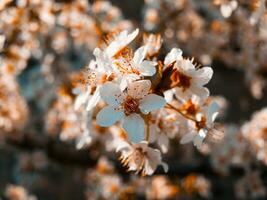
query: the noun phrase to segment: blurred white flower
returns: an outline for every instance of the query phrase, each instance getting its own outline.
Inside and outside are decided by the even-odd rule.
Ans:
[[[185,144],[191,142],[198,148],[200,148],[203,142],[203,141],[206,137],[208,132],[212,130],[214,127],[214,122],[219,113],[219,111],[218,113],[219,108],[218,104],[214,102],[215,103],[210,104],[205,111],[196,115],[195,129],[190,132],[189,133],[184,135],[180,141],[181,144]]]
[[[117,54],[122,50],[130,43],[135,39],[139,32],[139,29],[136,29],[135,31],[129,34],[128,33],[125,29],[125,31],[123,31],[116,36],[115,37],[113,41],[109,44],[105,50],[105,51],[109,58],[116,56],[116,54]]]
[[[136,173],[142,172],[140,173],[143,175],[149,175],[153,174],[156,169],[158,165],[162,165],[163,168],[166,173],[168,170],[168,166],[166,163],[162,162],[161,154],[159,150],[149,147],[147,142],[143,141],[143,142],[136,144],[130,144],[126,142],[121,142],[117,149],[117,152],[121,152],[121,154],[120,159],[124,166],[127,166],[129,171],[136,171]]]
[[[157,142],[158,145],[163,153],[165,153],[168,151],[169,143],[169,139],[173,139],[178,132],[179,130],[179,122],[177,119],[177,114],[175,113],[171,113],[164,109],[162,109],[158,111],[154,111],[152,114],[152,123],[150,126],[150,142]]]
[[[220,11],[221,13],[224,18],[228,18],[232,15],[233,11],[237,9],[238,5],[238,2],[234,0],[231,1],[226,3],[225,3],[220,6]]]

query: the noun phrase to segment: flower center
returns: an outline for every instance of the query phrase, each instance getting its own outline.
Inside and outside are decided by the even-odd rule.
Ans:
[[[184,91],[190,87],[191,83],[191,77],[179,72],[180,71],[176,71],[171,75],[170,79],[171,78],[172,83],[172,87],[179,86],[177,87],[182,87]]]
[[[139,101],[136,99],[135,99],[128,95],[125,99],[123,103],[123,107],[124,109],[125,115],[130,115],[131,113],[135,113],[139,112]]]
[[[193,100],[190,100],[188,101],[180,108],[186,112],[186,114],[193,116],[197,113],[198,107],[191,101]]]
[[[200,121],[196,122],[196,126],[198,130],[199,130],[206,127],[206,118],[204,117],[202,117]]]
[[[131,73],[135,74],[140,75],[139,69],[138,71],[133,65],[132,61],[133,57],[133,53],[132,50],[126,47],[127,48],[122,49],[119,53],[115,54],[117,55],[113,58],[115,58],[115,64],[118,70],[123,74],[127,74]]]
[[[142,159],[143,161],[145,154],[144,156],[145,152],[143,152],[142,148],[138,147],[134,150],[132,157],[133,157],[135,162],[140,165],[142,163]]]

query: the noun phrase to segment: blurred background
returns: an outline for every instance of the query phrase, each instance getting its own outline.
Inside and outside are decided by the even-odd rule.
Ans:
[[[140,199],[266,199],[267,155],[267,110],[263,108],[267,105],[266,87],[267,75],[267,17],[266,10],[267,2],[263,0],[103,0],[96,1],[78,0],[0,0],[0,199],[21,200],[40,199],[38,200]],[[76,139],[80,137],[80,119],[72,120],[70,116],[76,115],[74,108],[74,95],[70,91],[75,85],[76,76],[93,58],[93,51],[107,34],[124,30],[133,30],[138,27],[141,33],[134,46],[142,45],[142,33],[160,34],[163,41],[159,58],[163,58],[172,47],[180,47],[186,57],[192,57],[203,66],[211,66],[214,71],[213,78],[207,86],[210,90],[212,96],[222,107],[219,120],[225,127],[225,138],[219,143],[207,144],[200,150],[195,149],[192,144],[180,145],[178,139],[171,142],[170,149],[163,159],[170,167],[169,173],[164,173],[161,168],[149,177],[142,177],[126,171],[120,164],[116,153],[107,149],[108,139],[104,135],[99,137],[87,147],[82,149],[76,149]]]

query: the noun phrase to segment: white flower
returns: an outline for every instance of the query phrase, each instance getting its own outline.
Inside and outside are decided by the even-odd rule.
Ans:
[[[93,140],[92,129],[92,110],[91,112],[87,112],[87,113],[84,120],[81,125],[81,131],[82,131],[81,135],[77,137],[76,142],[76,147],[77,149],[81,149],[86,146],[90,145]]]
[[[151,86],[150,80],[142,80],[140,81],[132,82],[128,87],[126,92],[120,90],[119,86],[111,82],[104,84],[100,91],[100,96],[108,105],[101,110],[97,115],[97,122],[100,126],[107,127],[112,125],[118,121],[124,119],[122,125],[128,134],[131,141],[138,142],[144,139],[144,134],[145,124],[143,119],[139,114],[147,114],[151,111],[164,107],[166,102],[164,98],[155,94],[148,94]]]
[[[97,62],[93,60],[92,60],[88,66],[87,71],[87,77],[89,84],[86,88],[86,90],[82,92],[77,88],[75,88],[75,93],[79,93],[78,94],[75,101],[75,109],[77,110],[83,105],[85,105],[87,111],[91,111],[97,104],[100,100],[100,95],[99,91],[104,81],[105,82],[111,75],[112,77],[112,73],[109,69],[108,71],[106,66],[99,61],[102,59],[97,58]],[[106,78],[104,80],[103,76],[104,77]]]
[[[158,34],[152,34],[146,35],[145,33],[144,38],[144,43],[148,48],[147,52],[148,56],[152,57],[153,56],[157,55],[159,52],[162,44],[162,40],[160,35]]]
[[[110,43],[107,48],[103,50],[96,48],[94,52],[96,59],[98,74],[102,75],[102,78],[104,73],[107,77],[112,74],[116,75],[116,78],[122,90],[126,88],[129,83],[139,79],[145,76],[151,76],[155,74],[156,70],[155,66],[158,63],[152,61],[144,60],[148,50],[148,46],[143,46],[136,50],[133,56],[132,51],[127,46],[136,36],[138,33],[138,28],[136,31],[128,35],[126,31],[122,32],[116,37],[115,37],[114,41]]]
[[[108,57],[110,58],[114,56],[119,52],[124,49],[127,45],[135,39],[139,32],[139,29],[136,29],[135,31],[129,34],[128,33],[126,30],[118,34],[115,38],[108,46],[105,51]]]
[[[149,147],[147,142],[143,141],[143,142],[136,144],[130,144],[126,142],[120,142],[122,143],[118,146],[117,151],[121,152],[121,154],[120,159],[124,166],[128,166],[128,170],[131,171],[136,171],[137,173],[141,172],[142,175],[149,175],[153,174],[156,169],[158,165],[162,165],[166,173],[168,170],[168,166],[166,163],[162,162],[161,154],[159,150]]]
[[[112,66],[112,59],[110,58],[105,50],[101,50],[100,48],[95,48],[94,52],[93,53],[96,59],[97,67],[98,68],[96,68],[99,74],[111,73],[113,71]]]
[[[195,65],[193,64],[193,60],[185,59],[182,56],[182,52],[180,49],[174,48],[166,56],[164,61],[165,67],[168,66],[173,65],[174,71],[171,77],[172,85],[175,89],[175,94],[178,99],[183,99],[187,100],[191,98],[193,94],[198,96],[203,100],[205,100],[209,95],[209,90],[203,86],[208,83],[211,78],[213,74],[213,72],[212,68],[208,67],[204,67],[197,69]]]
[[[220,6],[220,11],[223,17],[225,18],[229,18],[232,14],[234,10],[236,10],[238,6],[238,2],[236,0],[232,0],[232,1],[225,3]]]
[[[179,79],[178,87],[174,88],[176,89],[176,97],[179,98],[189,99],[192,95],[196,95],[200,97],[200,98],[204,100],[205,99],[209,96],[209,90],[206,88],[202,86],[206,84],[207,84],[211,78],[213,74],[213,69],[209,67],[205,67],[198,69],[197,70],[191,60],[185,59],[184,59],[180,61],[180,63],[175,67],[178,69],[179,73]]]
[[[106,73],[112,71],[112,72],[116,69],[114,69],[112,64],[115,59],[115,58],[122,50],[126,48],[128,44],[134,40],[137,35],[139,31],[137,28],[133,33],[129,34],[128,33],[127,31],[124,31],[118,34],[108,46],[103,50],[99,49],[101,48],[96,48],[94,51],[94,55],[96,58],[96,62],[99,69],[101,73]]]
[[[254,13],[253,11],[252,15],[249,20],[251,21],[249,22],[253,25],[255,25],[264,14],[265,12],[266,14],[266,4],[265,2],[267,1],[263,0],[259,0],[258,2],[259,4],[258,8]]]
[[[98,85],[95,90],[93,94],[94,95],[90,95],[89,98],[86,109],[88,111],[92,110],[97,104],[100,100],[101,99],[100,95],[100,91],[99,93],[101,87],[103,86],[99,85]]]
[[[185,144],[190,142],[192,141],[194,145],[198,148],[200,148],[204,139],[206,138],[208,132],[213,129],[214,125],[214,122],[219,113],[219,111],[218,113],[219,107],[217,103],[212,103],[206,110],[206,116],[202,113],[198,113],[196,116],[196,122],[197,120],[196,124],[195,122],[196,130],[197,131],[193,130],[187,134],[185,134],[182,138],[180,142],[181,144]]]
[[[169,138],[173,139],[178,132],[179,130],[179,123],[177,119],[177,115],[174,113],[169,112],[165,109],[161,109],[161,110],[153,112],[152,117],[152,123],[150,126],[150,142],[157,142],[158,145],[163,153],[166,153],[168,150],[169,142]]]
[[[177,48],[173,48],[166,56],[164,61],[164,65],[167,66],[168,66],[183,59],[182,54],[182,50]]]
[[[115,60],[114,59],[114,63],[117,73],[118,76],[122,75],[120,86],[122,90],[126,88],[129,83],[134,81],[135,80],[140,79],[140,77],[149,76],[153,76],[156,72],[155,64],[156,66],[158,62],[149,61],[144,59],[147,53],[147,46],[142,46],[136,50],[133,57],[132,56],[129,52],[124,55],[120,56]]]

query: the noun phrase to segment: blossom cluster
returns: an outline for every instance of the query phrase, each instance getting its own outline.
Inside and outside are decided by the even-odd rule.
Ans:
[[[167,54],[163,60],[158,59],[162,42],[160,35],[145,35],[143,45],[135,50],[130,46],[133,40],[138,36],[139,30],[137,29],[131,33],[124,31],[108,37],[104,45],[94,50],[95,59],[91,61],[81,78],[84,80],[82,86],[74,88],[74,91],[77,95],[75,102],[75,106],[76,110],[82,110],[90,115],[87,120],[91,122],[87,130],[79,143],[87,143],[83,140],[91,141],[92,133],[95,129],[94,120],[101,128],[105,129],[115,126],[125,132],[124,138],[117,139],[116,150],[121,153],[121,162],[128,167],[129,170],[140,172],[144,175],[151,175],[156,169],[157,165],[162,165],[165,171],[168,169],[167,164],[162,161],[161,152],[165,153],[168,151],[169,139],[173,138],[180,135],[182,144],[193,142],[196,147],[200,148],[204,139],[209,135],[213,137],[216,128],[214,122],[219,110],[218,104],[209,99],[209,91],[205,86],[212,77],[213,71],[211,67],[202,67],[195,64],[193,59],[183,57],[182,50],[175,48],[171,49]],[[150,147],[150,143],[157,143],[161,151]]]
[[[2,66],[0,69],[0,129],[1,137],[2,137],[4,133],[9,133],[17,136],[21,130],[25,127],[27,121],[28,115],[28,107],[24,98],[21,94],[19,88],[14,72],[14,68],[11,66]]]
[[[138,179],[134,176],[130,176],[128,181],[124,181],[121,177],[116,174],[116,170],[110,161],[105,157],[101,157],[98,162],[95,170],[88,170],[86,176],[86,186],[87,184],[86,196],[88,200],[93,199],[97,199],[101,198],[108,199],[131,199],[138,198],[153,199],[173,199],[182,196],[190,198],[198,195],[203,198],[207,198],[211,197],[211,184],[206,177],[193,173],[188,175],[183,178],[178,177],[174,177],[170,178],[166,176],[162,175],[157,175],[143,179]]]
[[[114,6],[108,1],[97,1],[91,4],[87,0],[67,1],[59,1],[49,0],[45,1],[39,0],[25,0],[13,1],[5,0],[0,2],[0,47],[1,55],[0,66],[11,65],[14,67],[17,74],[27,67],[30,60],[34,59],[40,62],[42,73],[50,83],[56,79],[58,72],[65,72],[72,67],[65,59],[73,50],[81,52],[80,59],[88,63],[88,52],[92,51],[98,43],[102,35],[110,32],[119,31],[132,28],[132,21],[125,20],[120,9]]]

